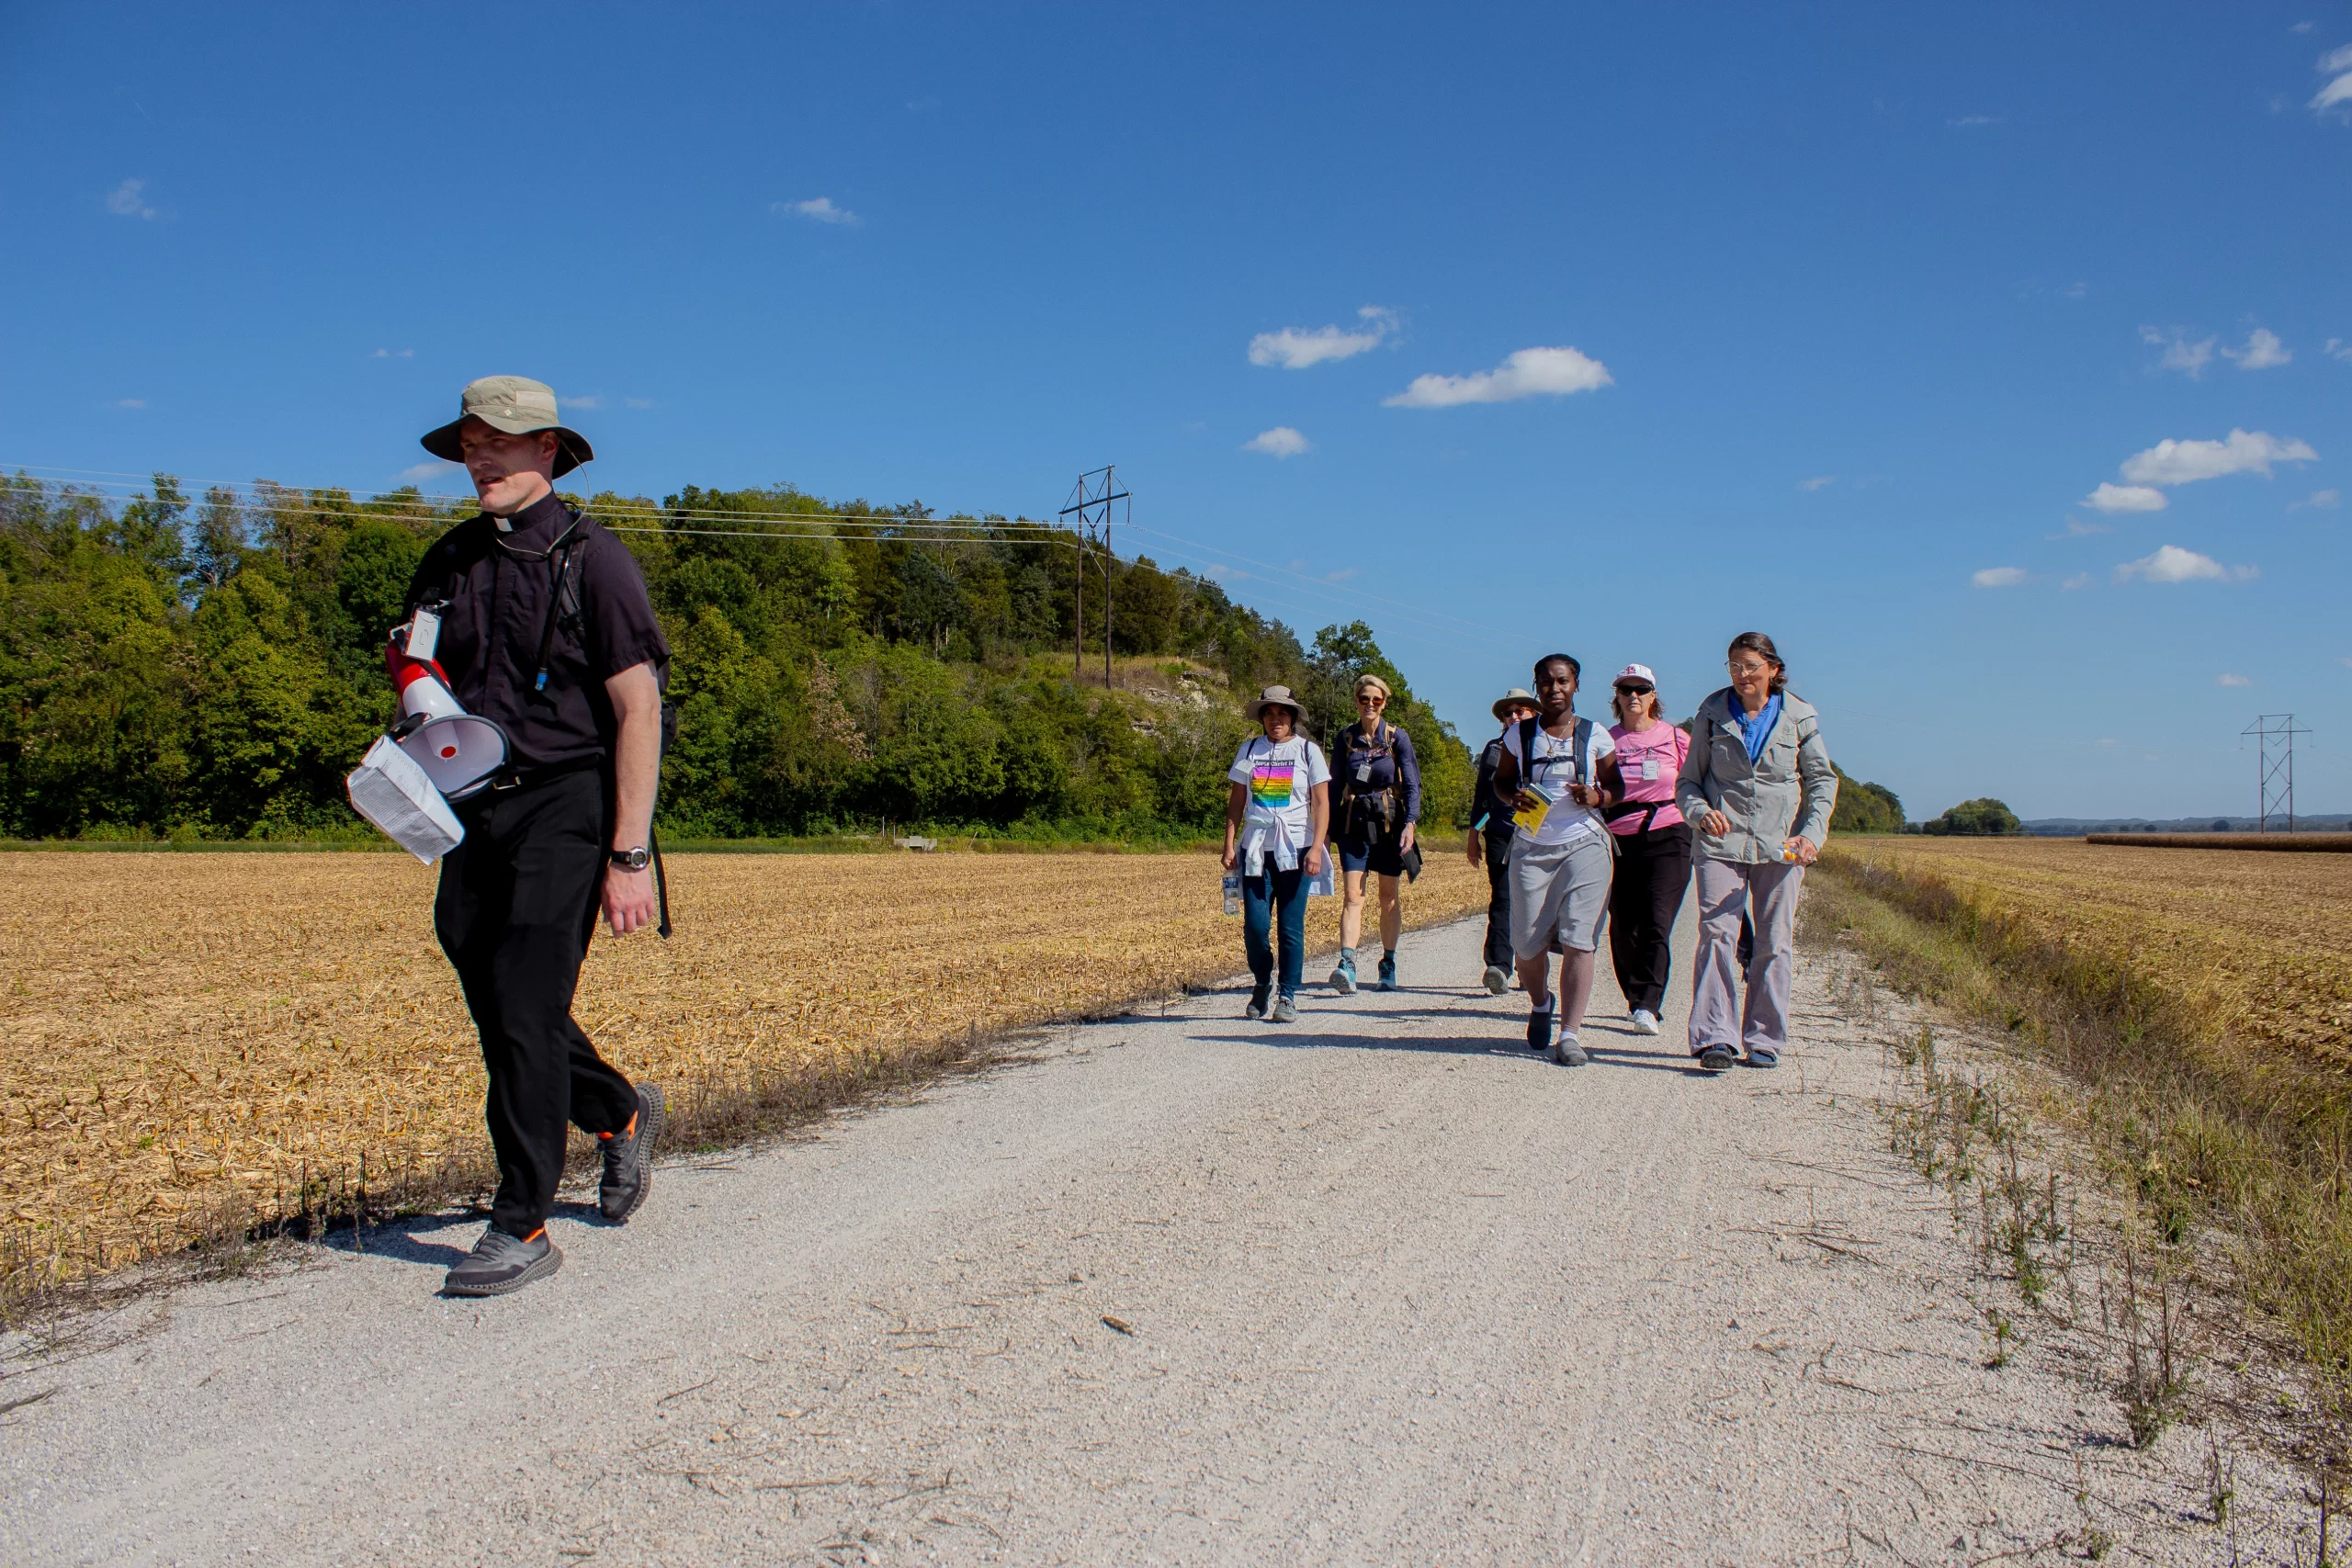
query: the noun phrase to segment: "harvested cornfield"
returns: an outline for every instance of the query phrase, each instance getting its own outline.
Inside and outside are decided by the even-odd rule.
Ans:
[[[435,873],[396,854],[175,855],[11,853],[0,908],[14,962],[0,1010],[0,1199],[9,1252],[67,1269],[108,1266],[308,1205],[323,1182],[345,1193],[364,1162],[380,1189],[421,1168],[481,1168],[483,1070],[458,991],[430,931]],[[598,938],[585,968],[576,1015],[623,1068],[676,1086],[690,1129],[698,1105],[815,1103],[939,1056],[943,1043],[1091,1011],[1240,970],[1238,922],[1221,916],[1216,861],[1206,855],[709,855],[673,858],[673,940]],[[1487,881],[1456,855],[1434,854],[1406,906],[1416,924],[1484,907]],[[1313,944],[1336,942],[1337,900],[1310,904]]]
[[[2064,839],[1852,838],[1832,846],[1833,855],[1941,879],[1984,912],[2007,917],[2170,998],[2211,1037],[2229,1035],[2286,1048],[2308,1060],[2352,1066],[2352,859],[2334,854],[2245,854],[2233,850],[2119,846]]]

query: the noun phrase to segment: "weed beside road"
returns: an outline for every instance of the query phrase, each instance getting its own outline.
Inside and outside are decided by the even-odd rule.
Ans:
[[[2122,861],[2106,880],[2078,845],[2014,844],[1994,852],[1914,852],[1869,840],[1833,851],[1808,886],[1804,916],[1812,932],[1850,942],[1890,985],[2001,1031],[2078,1090],[2074,1114],[2158,1258],[2179,1258],[2209,1226],[2235,1265],[2230,1293],[2289,1331],[2340,1411],[2352,1391],[2352,1085],[2328,1043],[2335,1013],[2308,1018],[2301,1032],[2277,1028],[2279,1008],[2244,1003],[2246,976],[2293,970],[2308,954],[2352,941],[2352,896],[2335,903],[2328,888],[2352,885],[2335,856],[2234,856],[2231,865],[2291,876],[2310,866],[2335,880],[2317,889],[2295,881],[2271,897],[2190,865],[2196,852],[2109,850],[2103,855],[2162,857],[2155,868]],[[2152,1406],[2162,1404],[2175,1377],[2162,1310],[2161,1365],[2135,1370]],[[2167,894],[2159,882],[2163,867],[2178,868]],[[2332,931],[2310,924],[2333,907]]]

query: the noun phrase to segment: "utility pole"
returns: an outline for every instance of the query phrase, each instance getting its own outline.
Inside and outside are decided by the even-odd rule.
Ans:
[[[2312,733],[2296,726],[2293,714],[2259,716],[2256,724],[2242,731],[2242,737],[2253,737],[2257,740],[2258,831],[2270,832],[2274,818],[2283,818],[2285,831],[2294,831],[2293,770],[2294,737]]]
[[[1117,486],[1114,464],[1081,474],[1074,484],[1069,502],[1058,515],[1067,522],[1074,517],[1072,525],[1079,535],[1078,586],[1076,592],[1077,626],[1074,635],[1074,680],[1080,676],[1082,660],[1083,572],[1088,547],[1097,543],[1092,530],[1099,525],[1103,580],[1104,689],[1112,686],[1112,569],[1111,529],[1114,505],[1121,520],[1131,520],[1131,495]]]

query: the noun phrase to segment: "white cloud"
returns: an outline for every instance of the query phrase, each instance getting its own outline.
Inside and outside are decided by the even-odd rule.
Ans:
[[[605,405],[605,399],[601,395],[588,395],[582,398],[558,398],[559,408],[590,411],[602,410]]]
[[[1806,492],[1816,492],[1835,483],[1837,475],[1823,475],[1810,478],[1799,481],[1798,488]]]
[[[2078,537],[2115,532],[2113,525],[2086,523],[2070,514],[2067,518],[2064,537]]]
[[[2332,357],[2352,363],[2352,342],[2330,336],[2324,344],[2324,352]]]
[[[2319,58],[2317,68],[2321,73],[2331,74],[2352,70],[2352,44],[2346,44]]]
[[[1979,114],[1973,114],[1947,119],[1948,127],[1965,129],[1984,127],[2002,123],[2002,118]]]
[[[2197,581],[2247,581],[2258,575],[2257,569],[2248,566],[2226,568],[2211,558],[2167,543],[2147,557],[2120,565],[2113,570],[2117,582],[2137,580],[2154,583],[2176,584]]]
[[[2301,439],[2278,439],[2265,432],[2247,432],[2233,428],[2223,441],[2165,440],[2126,460],[2120,468],[2123,478],[2136,485],[2177,485],[2246,472],[2257,472],[2267,478],[2274,463],[2315,461],[2318,454]]]
[[[1297,456],[1311,450],[1311,445],[1299,430],[1286,426],[1276,426],[1262,432],[1243,445],[1243,449],[1283,458]]]
[[[1357,311],[1361,326],[1351,330],[1332,324],[1310,331],[1293,327],[1254,335],[1249,344],[1248,357],[1252,365],[1297,370],[1326,362],[1341,360],[1377,347],[1398,330],[1397,313],[1386,307],[1366,306]]]
[[[1989,589],[2011,587],[2025,583],[2029,579],[2029,574],[2024,569],[2016,567],[1998,567],[1980,570],[1973,573],[1971,579],[1972,584],[1977,588]]]
[[[2065,579],[2061,585],[2064,591],[2072,592],[2088,586],[2093,580],[2089,572],[2079,572]]]
[[[2287,365],[2292,358],[2291,351],[2286,349],[2278,336],[2266,329],[2257,328],[2253,330],[2244,349],[2222,349],[2224,356],[2233,360],[2242,370],[2256,370]]]
[[[2225,672],[2217,677],[2217,684],[2223,687],[2240,688],[2252,686],[2253,682],[2249,678],[2240,674]]]
[[[823,223],[854,227],[862,226],[863,219],[851,210],[836,206],[829,197],[819,197],[795,202],[780,202],[772,204],[771,211],[802,217]]]
[[[2306,106],[2316,113],[2325,113],[2338,107],[2352,102],[2352,71],[2337,76],[2320,91]]]
[[[137,410],[143,409],[147,406],[144,400],[130,398],[118,400],[117,406],[121,408]]]
[[[2287,511],[2291,512],[2306,508],[2322,509],[2335,509],[2340,503],[2340,492],[2337,489],[2330,488],[2317,491],[2302,500],[2290,504]]]
[[[2103,513],[2109,514],[2162,511],[2168,506],[2168,500],[2161,491],[2143,485],[2121,486],[2103,481],[2091,495],[2084,498],[2082,504]]]
[[[1427,374],[1416,378],[1404,392],[1384,400],[1384,406],[1430,408],[1506,401],[1538,395],[1563,396],[1614,385],[1604,365],[1571,346],[1526,348],[1514,352],[1496,369],[1460,377]]]
[[[2144,324],[2140,330],[2142,342],[2165,349],[2154,369],[2157,371],[2180,371],[2193,379],[2199,378],[2213,356],[2217,339],[2211,336],[2194,343],[2188,341],[2183,332],[2177,328],[2168,333]]]
[[[393,352],[386,348],[379,348],[372,354],[371,357],[381,359],[393,358],[413,358],[415,351],[412,348]]]
[[[627,397],[622,400],[623,406],[634,410],[641,410],[650,409],[654,406],[653,400],[641,398]]]
[[[426,485],[441,479],[453,479],[465,472],[462,465],[436,460],[418,464],[401,471],[397,478],[404,484]]]
[[[159,216],[159,209],[145,204],[143,197],[144,180],[138,178],[125,178],[106,198],[106,207],[113,214],[144,220],[153,220]]]

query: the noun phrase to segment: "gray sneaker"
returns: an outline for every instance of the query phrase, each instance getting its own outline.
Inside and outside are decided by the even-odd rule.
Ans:
[[[443,1289],[445,1294],[462,1297],[483,1297],[508,1294],[533,1281],[557,1272],[562,1262],[562,1254],[548,1238],[543,1226],[528,1241],[515,1238],[493,1225],[488,1227],[468,1258],[447,1272]]]
[[[625,1224],[641,1204],[650,1189],[651,1158],[665,1122],[666,1104],[662,1089],[654,1083],[639,1084],[639,1109],[628,1132],[602,1137],[603,1172],[599,1189],[599,1210],[607,1224]]]
[[[1551,1057],[1555,1064],[1569,1066],[1580,1066],[1588,1064],[1589,1059],[1587,1053],[1581,1048],[1575,1033],[1564,1029],[1552,1046]]]
[[[1483,984],[1489,993],[1496,996],[1504,995],[1510,987],[1510,976],[1501,966],[1490,965],[1484,970]]]
[[[1273,1023],[1288,1023],[1295,1021],[1297,1015],[1294,998],[1287,993],[1277,997],[1268,1019]]]

